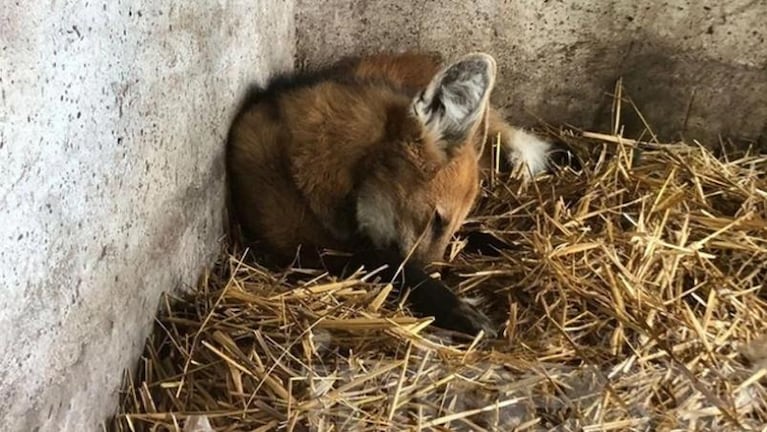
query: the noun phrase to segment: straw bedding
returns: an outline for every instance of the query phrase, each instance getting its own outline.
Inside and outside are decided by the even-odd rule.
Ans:
[[[462,253],[460,236],[434,271],[506,328],[498,339],[460,340],[429,326],[429,320],[412,318],[400,305],[384,301],[389,287],[361,273],[343,281],[297,268],[275,273],[258,266],[249,254],[230,248],[191,294],[178,298],[166,297],[136,372],[128,373],[119,414],[112,420],[111,430],[260,431],[276,430],[317,431],[439,430],[566,431],[767,430],[767,339],[764,335],[767,312],[763,287],[767,273],[767,157],[747,153],[719,157],[699,144],[640,142],[621,138],[618,129],[609,134],[551,131],[576,151],[583,161],[582,171],[564,170],[529,183],[498,176],[490,181],[467,229],[482,229],[513,246],[496,257]]]

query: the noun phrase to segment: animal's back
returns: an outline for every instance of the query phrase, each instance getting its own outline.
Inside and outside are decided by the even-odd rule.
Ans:
[[[425,88],[439,71],[443,61],[442,57],[436,53],[421,53],[407,52],[399,54],[384,53],[362,57],[346,59],[340,62],[338,67],[359,79],[368,80],[379,80],[410,95],[415,93]]]

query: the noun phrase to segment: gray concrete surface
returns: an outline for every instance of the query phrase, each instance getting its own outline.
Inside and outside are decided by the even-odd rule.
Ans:
[[[661,1],[594,0],[576,1],[554,0],[429,0],[421,1],[399,0],[297,0],[297,56],[301,65],[317,66],[340,54],[411,48],[439,50],[451,57],[472,50],[485,50],[497,57],[500,69],[495,99],[520,125],[530,125],[538,119],[588,128],[609,128],[610,95],[618,78],[622,76],[626,89],[661,138],[674,140],[680,136],[714,144],[719,134],[736,139],[754,140],[767,133],[767,0],[669,0]],[[626,114],[627,133],[636,133],[639,120]]]
[[[162,292],[194,284],[219,244],[223,194],[223,139],[236,101],[248,80],[262,79],[273,70],[292,68],[295,43],[292,0],[157,2],[138,0],[127,2],[61,1],[44,3],[9,0],[0,7],[0,222],[0,425],[1,431],[94,431],[113,412],[124,369],[135,366]]]

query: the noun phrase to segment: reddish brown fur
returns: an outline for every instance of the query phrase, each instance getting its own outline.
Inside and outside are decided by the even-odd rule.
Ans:
[[[357,83],[331,79],[307,86],[300,86],[248,107],[233,124],[228,158],[234,210],[247,236],[259,238],[274,254],[291,259],[299,246],[342,249],[354,249],[360,240],[355,233],[355,216],[347,201],[356,193],[362,179],[397,203],[398,230],[413,225],[425,230],[436,204],[449,216],[447,230],[450,235],[459,228],[471,209],[479,189],[478,149],[485,148],[483,163],[489,163],[489,146],[483,142],[509,126],[492,109],[450,159],[436,149],[435,139],[407,113],[412,97],[429,83],[442,66],[439,58],[431,54],[408,53],[403,55],[384,54],[338,63],[337,74],[357,77]],[[449,239],[447,235],[415,250],[415,257],[424,262],[440,259]],[[417,238],[423,232],[412,232]]]

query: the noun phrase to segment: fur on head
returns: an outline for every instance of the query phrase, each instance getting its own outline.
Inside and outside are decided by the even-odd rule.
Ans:
[[[357,196],[356,213],[358,228],[377,248],[395,248],[404,257],[412,252],[411,261],[425,264],[441,258],[453,234],[460,228],[472,207],[479,191],[479,161],[486,138],[489,98],[495,82],[497,64],[491,56],[481,53],[467,55],[441,69],[424,89],[406,104],[393,104],[386,112],[386,136],[366,168]]]

